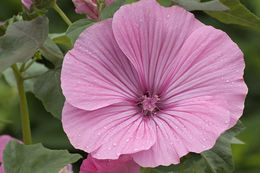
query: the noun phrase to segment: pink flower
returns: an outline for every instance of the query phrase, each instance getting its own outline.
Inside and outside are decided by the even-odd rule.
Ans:
[[[30,10],[30,8],[33,2],[33,0],[22,0],[22,4],[29,10]]]
[[[4,135],[0,136],[0,162],[1,164],[0,169],[0,173],[5,173],[4,169],[3,160],[3,151],[5,147],[10,140],[14,140],[18,141],[22,143],[22,142],[14,138],[7,135]]]
[[[70,164],[66,166],[57,173],[73,173],[72,165]]]
[[[61,77],[61,84],[66,100],[63,110],[62,123],[67,136],[74,147],[90,153],[95,159],[118,159],[120,155],[130,154],[136,163],[144,167],[155,167],[159,165],[167,165],[179,163],[181,157],[190,152],[198,153],[212,148],[220,134],[235,125],[243,112],[244,102],[247,91],[243,78],[244,63],[243,54],[236,44],[229,38],[227,34],[210,26],[206,26],[194,18],[193,14],[176,5],[166,9],[153,0],[142,0],[138,2],[123,6],[115,13],[114,18],[99,22],[85,30],[76,42],[74,48],[68,52],[64,60]]]
[[[92,19],[97,20],[98,18],[98,10],[96,0],[72,0],[76,8],[76,12],[80,14],[86,14],[86,16]],[[108,5],[115,0],[106,0],[106,5]]]
[[[140,166],[135,163],[132,159],[131,157],[124,155],[125,156],[120,156],[118,160],[99,160],[94,158],[89,154],[87,159],[84,160],[80,168],[80,173],[140,173]]]

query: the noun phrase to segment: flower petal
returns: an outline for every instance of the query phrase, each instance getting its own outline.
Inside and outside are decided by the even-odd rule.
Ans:
[[[71,164],[68,165],[61,169],[58,173],[74,173],[73,170],[73,168]]]
[[[193,32],[183,45],[176,57],[175,68],[168,72],[168,83],[164,83],[165,88],[161,94],[161,100],[165,105],[162,107],[170,107],[180,100],[190,99],[203,96],[217,96],[225,102],[227,102],[227,106],[226,108],[230,113],[231,118],[229,127],[234,126],[243,112],[245,97],[247,93],[247,88],[243,79],[243,73],[245,65],[244,63],[243,54],[236,44],[223,32],[212,27],[208,26],[204,26]]]
[[[61,86],[67,101],[74,106],[86,110],[93,110],[126,100],[131,100],[135,98],[140,89],[139,88],[140,85],[137,73],[131,63],[119,48],[114,38],[112,31],[111,20],[109,19],[95,24],[84,31],[76,42],[74,48],[66,54],[63,65],[61,76]]]
[[[132,158],[126,155],[120,156],[121,157],[117,160],[99,160],[94,158],[89,154],[87,158],[88,159],[83,160],[83,162],[80,168],[80,173],[140,173],[140,166],[135,163],[132,159]]]
[[[83,0],[72,0],[73,3],[76,8],[76,13],[82,14],[86,14],[87,16],[88,17],[92,19],[97,20],[98,18],[98,12],[97,8],[96,1],[94,1],[91,3],[92,0],[87,0],[89,1]]]
[[[87,152],[92,154],[92,156],[98,159],[117,159],[122,154],[127,154],[149,149],[155,142],[156,136],[155,138],[154,130],[150,127],[148,119],[143,118],[143,116],[138,113],[138,109],[135,105],[133,106],[125,104],[119,104],[113,105],[93,111],[89,111],[81,110],[72,106],[68,103],[65,103],[63,110],[62,122],[64,130],[66,133],[72,145],[76,148],[81,149]]]
[[[163,76],[166,76],[165,71],[172,68],[171,63],[186,39],[192,32],[203,25],[202,23],[195,19],[193,14],[188,12],[181,7],[175,6],[168,8],[161,7],[155,0],[141,0],[141,1],[121,7],[115,14],[113,20],[113,31],[120,48],[133,64],[137,71],[142,82],[143,87],[152,92],[156,92],[163,80],[168,80]]]
[[[22,4],[29,10],[30,10],[30,8],[33,2],[32,0],[22,0]]]
[[[156,126],[156,133],[157,139],[155,144],[149,150],[140,152],[132,155],[135,161],[140,165],[146,167],[155,167],[161,165],[167,166],[173,163],[179,163],[181,157],[185,155],[189,152],[194,152],[199,153],[212,148],[220,134],[228,128],[230,117],[230,112],[225,109],[228,105],[224,102],[214,97],[209,96],[207,97],[203,97],[177,102],[175,106],[165,110],[160,111],[154,118]]]

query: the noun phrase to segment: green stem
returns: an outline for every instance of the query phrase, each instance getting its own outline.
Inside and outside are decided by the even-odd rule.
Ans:
[[[12,67],[16,80],[19,97],[20,104],[21,120],[22,125],[23,139],[24,144],[28,145],[31,144],[32,144],[31,133],[30,125],[29,114],[27,101],[25,92],[24,87],[24,81],[22,77],[16,64],[15,63]]]
[[[23,63],[20,68],[20,72],[24,72],[25,64],[27,63]]]
[[[184,173],[184,165],[182,161],[180,163],[180,173]]]
[[[26,65],[23,70],[19,70],[22,72],[23,72],[27,71],[36,60],[36,58],[34,58],[27,64]]]
[[[54,3],[52,7],[53,7],[53,8],[61,17],[66,23],[70,26],[72,23],[68,17],[66,15],[57,4],[58,3]]]
[[[38,74],[29,76],[23,77],[23,80],[28,80],[29,79],[36,78],[42,75],[43,73],[42,74]]]

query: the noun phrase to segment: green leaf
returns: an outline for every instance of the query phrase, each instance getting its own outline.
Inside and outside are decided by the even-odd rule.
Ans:
[[[150,168],[141,168],[141,173],[161,173],[156,170],[151,168]]]
[[[233,137],[231,141],[231,144],[246,144],[244,142],[239,139],[235,137]]]
[[[77,161],[82,157],[78,154],[71,154],[66,150],[51,150],[46,148],[41,144],[25,145],[21,144],[16,141],[10,141],[6,146],[3,153],[4,168],[6,173],[56,173],[60,170],[67,165]]]
[[[55,64],[59,64],[61,63],[64,56],[62,51],[60,49],[54,42],[53,40],[48,37],[44,43],[45,44],[41,47],[45,48],[40,50],[41,53],[44,57],[55,65]]]
[[[70,39],[73,45],[75,42],[78,38],[81,33],[87,28],[95,23],[93,20],[87,19],[81,19],[75,22],[70,26],[66,32],[66,34]]]
[[[129,4],[140,1],[138,0],[126,0],[125,3],[125,4]],[[161,1],[162,1],[163,0],[161,0]]]
[[[232,142],[233,137],[240,133],[243,129],[243,124],[239,121],[235,126],[227,131],[219,137],[216,143],[212,149],[202,152],[201,155],[202,157],[208,165],[213,173],[229,173],[233,171],[234,170],[234,166],[232,158],[231,142]]]
[[[54,42],[54,43],[66,46],[69,48],[72,48],[72,43],[70,39],[66,34],[67,33],[58,33],[54,34],[49,34],[49,36]]]
[[[173,3],[172,0],[157,0],[157,2],[161,5],[166,7],[170,7]]]
[[[115,1],[110,4],[110,5],[105,7],[101,13],[100,18],[100,20],[103,20],[108,18],[112,18],[114,14],[121,6],[125,4],[126,0],[115,0]]]
[[[232,154],[231,147],[232,139],[243,130],[243,126],[241,122],[239,120],[238,122],[235,126],[224,133],[219,137],[216,143],[212,149],[203,152],[199,154],[191,153],[181,158],[181,161],[184,169],[184,173],[203,173],[207,172],[207,168],[209,167],[213,173],[229,173],[233,171],[234,167],[232,159]],[[180,171],[180,164],[176,164],[178,165],[171,165],[167,167],[163,166],[156,167],[155,170],[160,173],[179,173]]]
[[[251,12],[242,4],[241,4],[239,0],[220,0],[223,4],[230,8],[230,10],[221,12],[214,12],[206,11],[207,14],[215,18],[224,23],[229,24],[236,24],[244,26],[249,27],[258,31],[260,31],[260,18]]]
[[[206,2],[200,2],[196,0],[172,0],[175,2],[179,5],[186,9],[186,10],[191,11],[196,10],[200,10],[217,11],[222,11],[230,9],[224,5],[218,0],[213,0]]]
[[[0,36],[4,35],[9,25],[10,25],[18,21],[22,21],[23,19],[22,15],[20,14],[16,15],[12,16],[14,17],[8,19],[2,23],[0,22],[1,23],[0,26]]]
[[[184,169],[184,173],[194,173],[192,172],[199,173],[205,173],[207,166],[205,162],[201,157],[199,154],[191,153],[181,158],[181,161]],[[167,167],[165,166],[160,166],[155,168],[156,171],[160,173],[179,173],[180,171],[180,164],[176,164],[178,165],[171,165]]]
[[[46,39],[48,35],[48,18],[44,17],[41,16],[31,21],[22,21],[16,22],[12,24],[8,27],[5,35],[1,37],[0,38],[0,72],[4,70],[8,67],[15,63],[19,62],[23,62],[27,60],[32,57],[38,48],[43,44]]]
[[[38,99],[41,100],[46,110],[52,114],[55,118],[61,119],[61,115],[63,106],[65,101],[65,97],[63,96],[60,84],[60,74],[61,70],[60,68],[56,68],[51,70],[50,70],[44,74],[37,78],[37,80],[34,85],[34,89],[33,92]]]

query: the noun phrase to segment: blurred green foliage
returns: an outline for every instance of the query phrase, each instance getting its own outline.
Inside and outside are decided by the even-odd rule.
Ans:
[[[194,12],[197,18],[206,24],[211,25],[226,32],[231,37],[233,41],[237,43],[244,53],[245,63],[246,61],[245,78],[249,91],[246,101],[244,113],[242,120],[246,128],[238,137],[238,138],[246,143],[243,145],[233,145],[233,154],[236,167],[235,173],[260,173],[260,33],[251,30],[247,28],[236,25],[229,25],[223,24],[201,12]],[[61,122],[45,111],[43,106],[32,94],[28,93],[28,98],[31,121],[33,140],[34,143],[41,142],[48,147],[58,149],[64,149],[68,148],[73,152],[73,148],[70,144],[64,132],[63,133]],[[19,108],[16,89],[8,86],[1,75],[0,77],[0,133],[2,134],[7,133],[22,140],[22,137],[20,131],[20,123]],[[20,0],[0,0],[0,21],[3,21],[11,17],[21,11],[22,9]],[[51,9],[49,9],[48,14],[50,21],[50,33],[57,33],[66,31],[67,25],[62,21],[57,13]],[[79,15],[74,12],[74,7],[71,0],[58,0],[58,3],[72,21],[86,17],[83,15]],[[256,15],[260,17],[260,0],[241,0],[242,3]]]

